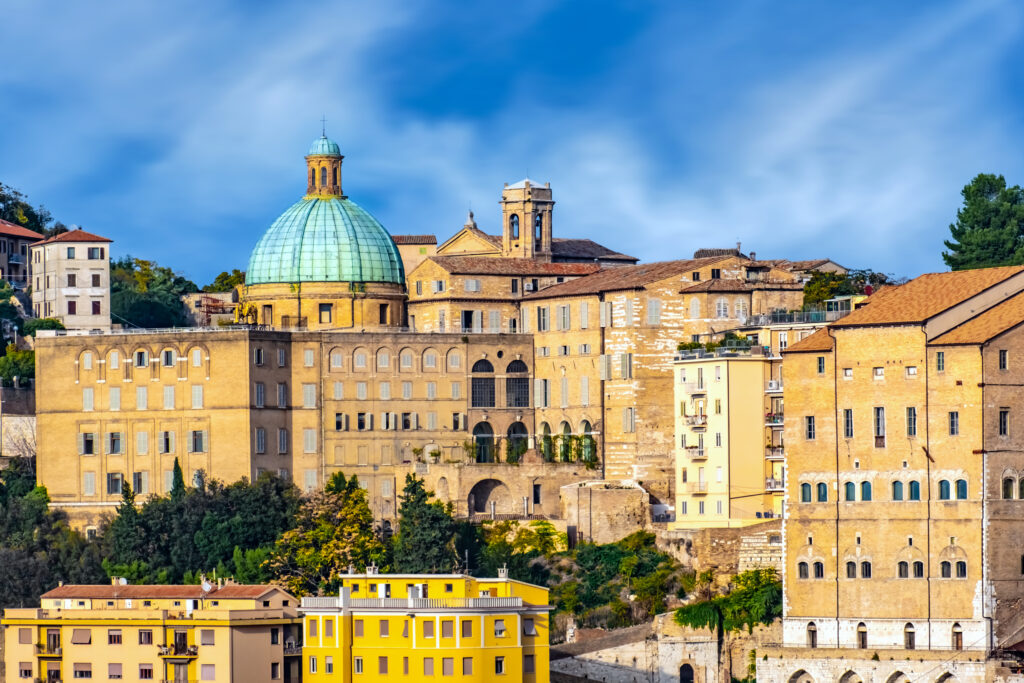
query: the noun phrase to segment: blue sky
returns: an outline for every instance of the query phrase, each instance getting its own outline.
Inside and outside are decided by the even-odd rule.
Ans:
[[[156,259],[203,284],[224,268],[244,267],[258,236],[305,190],[303,155],[326,114],[328,133],[343,146],[346,193],[377,216],[392,233],[436,233],[442,240],[459,229],[470,206],[483,229],[497,233],[501,184],[529,176],[554,187],[556,235],[589,237],[648,261],[685,257],[698,247],[734,245],[774,258],[830,257],[842,263],[910,276],[943,268],[940,253],[964,185],[978,172],[1001,172],[1014,184],[1024,183],[1024,48],[1021,7],[1009,0],[958,2],[566,2],[470,3],[378,0],[374,3],[178,0],[169,3],[0,0],[5,55],[0,66],[0,180],[21,190],[64,220],[115,239],[114,253]]]

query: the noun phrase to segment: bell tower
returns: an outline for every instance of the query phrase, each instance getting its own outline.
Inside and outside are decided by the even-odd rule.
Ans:
[[[307,186],[306,197],[327,198],[346,198],[342,191],[341,178],[341,169],[343,158],[337,143],[323,135],[314,142],[305,158],[307,165]]]
[[[527,178],[511,185],[507,184],[503,188],[501,201],[503,222],[502,241],[502,254],[507,257],[535,259],[550,262],[551,256],[553,199],[550,183],[540,185]]]

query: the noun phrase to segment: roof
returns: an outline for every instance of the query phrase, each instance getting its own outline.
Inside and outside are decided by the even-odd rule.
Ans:
[[[735,256],[743,258],[748,258],[737,248],[703,248],[695,251],[693,257],[694,258],[722,257],[731,256]]]
[[[35,243],[32,246],[54,243],[65,243],[98,242],[109,243],[113,240],[90,233],[79,228],[56,235]],[[38,235],[38,237],[43,237],[43,235]]]
[[[393,242],[398,245],[433,245],[437,244],[437,239],[435,235],[392,235]]]
[[[544,183],[540,183],[528,178],[525,178],[517,182],[509,185],[506,187],[513,189],[525,189],[527,182],[532,187],[544,188],[548,187]]]
[[[309,150],[308,155],[320,155],[341,156],[339,144],[323,135],[314,141]]]
[[[282,589],[272,585],[249,585],[229,584],[219,587],[215,586],[209,593],[204,594],[201,585],[116,585],[98,584],[96,585],[64,585],[42,594],[41,599],[61,599],[68,598],[91,599],[201,599],[207,597],[215,597],[221,599],[257,599],[272,591]]]
[[[864,305],[834,323],[834,327],[849,327],[865,325],[887,325],[921,323],[966,300],[1024,271],[1024,266],[1007,266],[1003,267],[925,274],[902,285],[889,287],[872,295]]]
[[[783,261],[779,267],[789,270],[807,271],[811,271],[827,263],[836,263],[827,258],[822,259],[818,259],[794,261]],[[834,264],[838,266],[840,264]]]
[[[324,282],[377,282],[405,284],[403,263],[397,247],[386,230],[372,215],[350,199],[343,197],[305,197],[286,210],[261,237],[251,253],[246,275],[246,286],[273,283]]]
[[[827,328],[822,328],[794,344],[787,347],[782,353],[816,352],[821,352],[832,351],[834,340],[828,332]]]
[[[641,265],[619,266],[603,269],[591,275],[547,288],[538,293],[530,295],[526,299],[546,298],[554,296],[570,296],[628,289],[638,289],[650,283],[681,274],[723,260],[723,258],[704,258],[650,263]]]
[[[1021,324],[1024,320],[1024,292],[1014,295],[934,339],[929,343],[941,345],[950,344],[981,344]]]
[[[44,235],[28,229],[16,224],[0,219],[0,234],[10,236],[36,240],[44,238]]]
[[[553,258],[577,258],[630,261],[634,263],[639,260],[635,257],[629,256],[609,249],[589,239],[561,238],[553,238],[551,247]]]
[[[537,261],[533,259],[481,257],[475,256],[432,256],[427,259],[433,261],[448,272],[455,274],[516,275],[556,275],[579,276],[591,274],[599,270],[600,266],[590,263],[550,263]]]
[[[689,285],[680,290],[680,293],[719,292],[743,292],[768,289],[785,290],[803,290],[804,284],[798,282],[767,280],[757,280],[751,281],[736,279],[722,279],[718,278],[700,282]]]

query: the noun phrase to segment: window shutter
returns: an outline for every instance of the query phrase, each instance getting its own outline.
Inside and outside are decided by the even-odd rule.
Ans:
[[[85,453],[84,446],[85,436],[82,432],[77,435],[78,447],[78,451],[79,455],[83,455]]]
[[[416,430],[419,429],[418,417],[418,413],[412,413],[412,429]]]
[[[589,406],[589,376],[582,376],[580,380],[581,406]]]
[[[535,390],[534,403],[535,407],[542,407],[543,401],[543,379],[534,379],[534,392]]]
[[[497,333],[501,331],[500,328],[500,311],[489,311],[489,331],[493,333]]]
[[[196,439],[195,436],[196,432],[194,431],[189,434],[189,438],[187,440],[187,452],[191,453],[195,452],[195,443]]]
[[[482,331],[482,311],[473,311],[472,317],[473,331],[474,332],[478,333]]]
[[[204,429],[201,433],[202,441],[202,452],[209,452],[209,431]]]
[[[630,426],[630,409],[627,407],[623,408],[622,417],[622,430],[627,433],[631,431]]]
[[[611,360],[610,355],[602,354],[599,358],[599,362],[600,380],[611,380]]]
[[[580,303],[580,329],[588,329],[588,303],[584,301]]]
[[[176,448],[175,445],[175,432],[173,431],[168,432],[169,440],[169,447],[168,452],[175,452]]]
[[[648,325],[660,325],[661,307],[661,301],[658,299],[651,299],[648,301],[647,320]]]

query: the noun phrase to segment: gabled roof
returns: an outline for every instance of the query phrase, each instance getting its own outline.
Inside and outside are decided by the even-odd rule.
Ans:
[[[579,258],[626,261],[636,263],[639,259],[609,249],[589,239],[561,238],[553,238],[551,247],[553,258]]]
[[[4,235],[17,238],[38,240],[44,238],[44,235],[28,229],[16,224],[0,219],[0,235]]]
[[[482,256],[435,256],[426,258],[452,274],[518,275],[579,276],[591,274],[599,270],[600,266],[590,263],[550,263],[537,261],[533,259],[511,258],[497,258]]]
[[[571,296],[632,289],[639,289],[648,284],[700,268],[724,260],[725,257],[679,260],[628,266],[620,266],[603,269],[591,275],[546,288],[538,293],[530,295],[525,299],[534,299],[561,296]]]
[[[525,189],[527,182],[531,187],[544,188],[548,187],[543,183],[539,183],[529,178],[525,178],[510,185],[506,186],[511,189]]]
[[[111,240],[85,231],[79,228],[74,230],[59,234],[33,244],[35,246],[53,243],[61,243],[100,242],[109,243],[113,241]],[[40,234],[39,237],[44,237]]]
[[[782,353],[819,352],[832,351],[834,340],[829,334],[826,328],[822,328],[794,344],[787,347]]]
[[[836,328],[866,325],[888,325],[922,323],[964,301],[1024,271],[1024,266],[1007,266],[1003,267],[926,274],[899,286],[888,287],[872,295],[864,305],[831,325]]]
[[[936,345],[982,344],[1019,325],[1024,323],[1024,292],[1012,296],[936,338],[928,343]]]
[[[208,593],[204,594],[201,585],[116,585],[99,584],[95,585],[64,585],[42,594],[41,599],[63,599],[67,598],[94,599],[201,599],[206,597],[224,599],[257,599],[281,588],[271,585],[249,585],[229,584],[214,588]]]
[[[790,290],[795,291],[803,289],[803,283],[791,281],[757,280],[752,281],[737,279],[713,279],[692,284],[681,289],[680,293],[690,294],[704,292],[744,292],[769,289],[778,290]]]
[[[391,236],[396,245],[428,245],[437,244],[437,239],[435,235],[391,235]]]
[[[828,258],[818,259],[795,261],[782,261],[778,266],[787,270],[804,271],[812,271],[826,264],[831,263],[841,268],[846,268]]]

